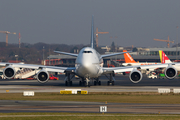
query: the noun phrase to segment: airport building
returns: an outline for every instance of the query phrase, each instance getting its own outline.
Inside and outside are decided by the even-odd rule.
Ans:
[[[141,55],[147,55],[154,56],[159,55],[159,50],[160,50],[164,51],[167,56],[176,56],[176,53],[179,57],[180,53],[180,47],[176,48],[176,47],[172,48],[147,48],[147,50],[145,51],[140,51],[138,52],[140,56]]]

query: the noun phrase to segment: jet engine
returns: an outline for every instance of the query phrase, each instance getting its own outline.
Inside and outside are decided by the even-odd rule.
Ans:
[[[15,68],[11,67],[12,66],[7,66],[5,69],[4,67],[3,74],[7,79],[11,79],[15,76],[16,72]]]
[[[164,73],[166,77],[166,78],[171,79],[175,78],[177,74],[177,70],[172,66],[168,67],[167,67],[164,72]]]
[[[137,83],[141,81],[142,77],[142,73],[141,72],[137,70],[133,70],[133,72],[132,70],[129,76],[130,80],[134,83]]]
[[[43,70],[42,70],[38,72],[36,77],[37,77],[38,82],[43,83],[47,82],[49,79],[49,73],[47,71]]]

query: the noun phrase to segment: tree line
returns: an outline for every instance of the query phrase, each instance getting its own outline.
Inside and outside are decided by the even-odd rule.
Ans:
[[[7,61],[12,60],[16,61],[16,60],[27,63],[34,64],[41,64],[41,62],[43,59],[43,53],[44,55],[44,59],[46,59],[49,55],[58,54],[53,52],[54,50],[59,51],[75,53],[77,52],[84,47],[90,45],[85,45],[81,44],[77,45],[57,44],[48,44],[39,42],[39,43],[32,44],[26,43],[22,43],[19,49],[19,44],[8,44],[8,46],[7,47],[5,42],[0,42],[0,61],[3,62],[9,62]],[[99,48],[100,53],[103,53]]]

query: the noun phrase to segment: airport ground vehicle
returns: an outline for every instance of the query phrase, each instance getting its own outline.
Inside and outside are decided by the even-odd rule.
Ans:
[[[164,79],[165,78],[165,74],[164,73],[160,73],[159,76],[160,79]]]
[[[0,79],[4,79],[3,72],[0,72]]]
[[[146,76],[151,79],[156,79],[157,77],[157,75],[152,73],[150,73]]]
[[[49,80],[57,80],[59,79],[51,74],[50,75]]]

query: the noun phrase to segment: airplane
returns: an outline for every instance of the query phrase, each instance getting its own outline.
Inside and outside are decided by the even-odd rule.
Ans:
[[[159,54],[161,62],[161,63],[165,64],[163,63],[173,63],[171,61],[167,56],[162,50],[159,50]]]
[[[177,73],[176,69],[172,66],[174,64],[163,64],[147,65],[143,65],[120,67],[114,67],[110,68],[106,67],[103,67],[103,58],[122,54],[127,52],[124,52],[109,54],[100,55],[94,48],[94,28],[93,17],[92,15],[91,32],[91,47],[86,47],[81,49],[79,53],[79,54],[70,53],[58,51],[53,51],[60,54],[63,54],[77,57],[75,63],[75,67],[64,67],[48,66],[38,65],[26,64],[12,63],[0,62],[0,66],[6,66],[3,70],[3,74],[5,78],[10,79],[11,79],[15,76],[18,69],[27,68],[31,69],[35,71],[39,71],[36,74],[37,81],[41,83],[46,83],[49,79],[49,73],[47,72],[56,72],[65,73],[66,77],[65,80],[65,84],[68,85],[72,85],[71,76],[69,75],[76,75],[80,77],[82,79],[79,81],[79,85],[90,86],[90,79],[95,79],[94,84],[98,84],[101,85],[99,78],[101,75],[105,74],[105,75],[109,74],[110,75],[108,83],[108,85],[110,84],[114,85],[115,78],[114,80],[115,73],[122,73],[127,71],[131,71],[129,75],[129,79],[134,83],[136,83],[140,82],[142,78],[142,73],[138,70],[144,69],[148,70],[149,69],[158,68],[156,67],[166,68],[165,70],[165,74],[167,78],[172,79],[177,75]]]
[[[124,55],[125,63],[122,63],[123,66],[129,66],[144,65],[148,65],[159,64],[161,63],[151,62],[136,62],[129,53],[124,53]],[[147,75],[152,72],[154,72],[158,70],[162,70],[158,68],[153,68],[151,69],[145,70],[141,70],[142,73],[146,73]],[[123,50],[123,52],[127,52],[127,50]],[[126,71],[125,73],[122,74],[125,75],[126,75]]]
[[[162,65],[163,64],[170,63],[175,64],[177,64],[172,66],[178,71],[180,71],[180,65],[178,63],[172,62],[162,50],[159,50],[159,54]]]
[[[136,62],[129,53],[124,53],[124,55],[125,63],[122,63],[123,66],[129,66],[142,65],[148,65],[159,64],[161,63],[147,62]],[[123,52],[127,52],[127,50],[123,50]]]
[[[159,54],[160,58],[162,64],[165,64],[169,63],[173,64],[174,69],[176,70],[177,74],[179,74],[180,68],[180,64],[176,63],[177,62],[172,62],[162,50],[159,50]]]

